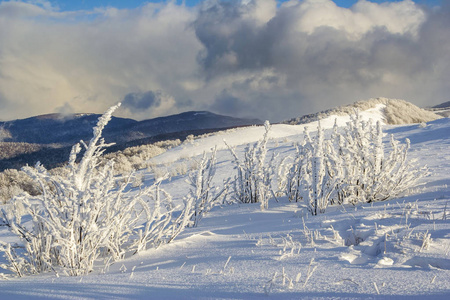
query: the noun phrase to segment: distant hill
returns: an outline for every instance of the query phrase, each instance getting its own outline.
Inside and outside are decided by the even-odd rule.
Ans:
[[[382,97],[359,101],[349,105],[330,109],[317,113],[303,116],[285,121],[281,123],[294,125],[299,124],[304,124],[319,120],[330,115],[344,115],[353,114],[355,110],[364,111],[374,107],[378,104],[383,104],[385,107],[383,111],[386,124],[405,124],[427,122],[442,118],[442,117],[434,112],[420,108],[413,104],[404,100],[383,98]]]
[[[450,117],[450,101],[449,101],[436,105],[430,108],[427,108],[425,109],[433,112],[443,117]]]
[[[92,130],[101,115],[97,114],[76,114],[68,116],[64,116],[59,114],[48,114],[22,119],[4,122],[0,122],[0,127],[5,131],[9,133],[7,137],[2,140],[5,142],[16,142],[40,144],[58,144],[65,145],[77,143],[80,139],[87,140],[92,136]],[[118,130],[123,131],[129,128],[138,122],[134,120],[122,118],[113,117],[108,126],[105,132],[112,133]]]
[[[433,106],[432,108],[437,109],[442,109],[447,108],[445,109],[450,109],[450,101],[448,101],[443,103],[442,103],[438,105]]]
[[[198,130],[229,128],[250,125],[262,124],[262,121],[257,119],[243,119],[220,115],[215,114],[207,111],[191,111],[185,113],[141,121],[133,125],[130,129],[130,131],[141,134],[145,137],[149,137],[157,135],[173,133],[185,131]]]
[[[209,129],[213,128],[217,129],[248,125],[261,124],[262,122],[256,119],[243,119],[220,115],[205,111],[192,111],[175,115],[140,121],[123,118],[113,117],[105,129],[103,136],[107,142],[121,143],[150,137],[158,135],[183,131]],[[4,133],[3,142],[16,142],[40,144],[49,144],[72,145],[81,140],[89,140],[92,136],[92,130],[101,115],[97,114],[76,114],[68,116],[64,116],[59,114],[49,114],[28,118],[4,122],[0,122],[0,127]]]
[[[71,146],[81,140],[88,141],[92,138],[92,130],[101,114],[76,114],[68,116],[57,114],[50,114],[4,122],[0,122],[0,149],[3,153],[0,157],[0,171],[9,168],[19,168],[26,164],[33,164],[39,161],[48,167],[58,166],[66,161],[70,152]],[[140,121],[124,118],[113,117],[103,132],[103,136],[108,143],[117,143],[107,151],[109,152],[122,150],[128,147],[152,143],[165,140],[178,139],[183,140],[189,135],[199,135],[236,127],[251,125],[262,124],[259,119],[243,119],[220,115],[205,111],[191,111],[179,114]]]

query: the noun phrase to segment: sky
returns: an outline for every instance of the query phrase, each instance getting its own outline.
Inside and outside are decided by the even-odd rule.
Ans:
[[[85,10],[89,10],[94,8],[103,7],[113,7],[121,9],[131,9],[136,8],[142,6],[146,3],[164,3],[169,1],[154,0],[152,1],[130,0],[87,0],[79,1],[67,0],[65,1],[48,1],[51,5],[61,11]],[[337,6],[348,8],[355,4],[359,0],[334,0]],[[415,3],[431,6],[441,5],[442,1],[440,0],[416,0]],[[184,4],[188,6],[192,7],[198,4],[201,0],[178,0],[174,3],[180,4]],[[393,2],[399,2],[399,0],[395,1],[377,0],[370,1],[374,3]],[[29,1],[29,2],[37,4],[43,3],[45,1]],[[279,3],[286,2],[286,0],[278,1]]]
[[[34,0],[30,1],[0,1],[0,120],[10,120],[48,113],[102,112],[117,102],[123,103],[116,115],[140,120],[192,110],[206,110],[238,117],[254,117],[275,122],[374,97],[403,99],[420,106],[428,106],[450,101],[450,0],[357,1],[295,0],[280,2],[275,0],[193,1],[63,1]]]

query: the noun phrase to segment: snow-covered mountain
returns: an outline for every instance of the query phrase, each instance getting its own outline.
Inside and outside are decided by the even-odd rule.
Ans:
[[[359,113],[363,119],[384,122],[383,131],[403,143],[407,137],[412,142],[408,156],[422,166],[428,165],[430,175],[421,179],[418,186],[396,199],[368,204],[332,206],[323,215],[311,216],[303,204],[290,202],[284,197],[269,199],[269,208],[261,212],[259,204],[224,204],[213,208],[195,228],[187,228],[172,243],[134,255],[82,277],[57,276],[53,273],[17,278],[8,277],[0,282],[0,296],[5,298],[24,299],[52,298],[57,299],[149,299],[366,299],[447,299],[450,295],[450,225],[449,221],[450,179],[450,118],[443,118],[420,124],[386,125],[385,104],[379,103]],[[180,165],[196,164],[203,152],[217,146],[217,169],[214,183],[219,187],[226,178],[235,176],[233,159],[222,140],[235,147],[237,155],[242,155],[247,145],[261,139],[264,131],[261,125],[225,131],[193,140],[172,149],[152,159],[155,171],[159,168],[176,168]],[[278,153],[278,160],[295,153],[294,143],[302,141],[305,128],[313,134],[317,129],[318,121],[298,125],[274,124],[269,134],[268,157]],[[181,204],[190,187],[185,174],[177,174],[160,185],[172,195],[175,204]],[[349,115],[330,114],[320,120],[322,127],[329,129],[336,123],[343,127],[350,119]],[[155,175],[148,170],[140,170],[144,185],[152,184]],[[0,241],[14,241],[4,226],[0,228]],[[389,144],[388,135],[383,142]],[[326,130],[326,138],[331,130]]]

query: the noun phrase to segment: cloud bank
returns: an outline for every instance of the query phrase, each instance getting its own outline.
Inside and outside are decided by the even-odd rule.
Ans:
[[[293,0],[279,4],[274,0],[212,1],[204,2],[192,8],[170,2],[162,4],[147,4],[135,9],[98,8],[92,11],[60,12],[47,1],[39,1],[40,5],[22,1],[0,2],[0,119],[6,120],[59,111],[101,112],[118,101],[124,101],[119,115],[140,119],[155,117],[190,110],[209,110],[235,116],[248,116],[277,121],[360,100],[380,96],[405,99],[421,106],[436,104],[449,100],[450,90],[450,1],[444,0],[441,7],[422,7],[409,0],[378,4],[362,0],[349,9],[336,6],[332,0]]]

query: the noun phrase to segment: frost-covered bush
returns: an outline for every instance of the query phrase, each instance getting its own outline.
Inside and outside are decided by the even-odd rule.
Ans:
[[[346,201],[352,203],[382,201],[396,196],[410,188],[416,185],[418,179],[427,173],[426,168],[418,168],[414,166],[414,161],[409,159],[407,155],[411,143],[407,138],[404,145],[402,145],[394,139],[393,135],[390,136],[390,148],[386,149],[383,139],[382,125],[379,121],[375,126],[372,122],[366,122],[361,119],[358,113],[351,117],[351,121],[343,129],[343,133],[338,133],[336,128],[332,136],[334,145],[337,149],[339,164],[343,174],[339,190],[340,202]]]
[[[342,176],[342,170],[338,168],[339,161],[336,157],[335,149],[330,141],[325,141],[324,136],[324,132],[319,123],[316,136],[312,137],[305,127],[303,143],[296,145],[296,152],[293,160],[289,160],[289,157],[283,160],[279,166],[278,177],[280,193],[287,194],[289,201],[304,202],[311,214],[316,215],[324,212],[329,204],[333,204],[337,194],[336,194],[339,181]]]
[[[114,176],[114,162],[110,160],[105,164],[100,165],[100,159],[107,145],[101,137],[102,130],[108,122],[117,106],[111,108],[100,118],[94,130],[94,136],[88,144],[82,143],[86,150],[80,162],[75,163],[81,148],[78,143],[72,149],[66,171],[52,174],[38,163],[35,168],[25,166],[23,170],[39,184],[43,195],[36,197],[31,197],[26,193],[12,199],[9,210],[2,209],[3,223],[22,241],[22,246],[14,247],[7,243],[0,243],[0,250],[4,252],[9,263],[0,267],[13,271],[19,276],[51,271],[72,275],[83,275],[92,271],[97,260],[104,257],[105,261],[122,259],[126,252],[138,252],[149,247],[155,247],[173,240],[185,227],[190,217],[190,211],[183,210],[177,219],[172,220],[172,214],[175,209],[170,196],[160,188],[162,178],[155,180],[154,184],[136,191],[129,190],[133,175],[126,176],[125,182]]]
[[[312,139],[306,131],[303,143],[296,148],[296,154],[291,164],[287,157],[280,165],[278,171],[279,190],[285,193],[290,201],[304,201],[312,215],[325,212],[327,205],[350,203],[383,201],[395,197],[416,185],[418,179],[427,174],[426,167],[422,168],[416,167],[413,161],[408,158],[407,153],[411,143],[406,138],[406,142],[403,146],[390,135],[390,147],[386,147],[382,140],[384,136],[380,121],[375,125],[371,122],[363,121],[358,113],[351,116],[351,121],[340,131],[335,123],[330,140],[324,141],[324,133],[319,124],[317,136]]]
[[[273,171],[273,159],[268,163],[266,163],[267,145],[271,125],[267,120],[264,125],[265,127],[265,131],[263,139],[254,144],[246,147],[243,160],[239,158],[234,149],[227,144],[229,150],[233,157],[237,174],[232,184],[234,192],[234,197],[236,201],[243,203],[261,203],[261,209],[268,209],[268,201],[272,194],[272,187],[271,187]]]
[[[297,166],[293,166],[294,171],[293,173],[295,181],[300,185],[292,184],[289,198],[294,198],[297,202],[299,198],[305,201],[308,209],[312,215],[316,215],[320,213],[324,213],[329,203],[332,202],[332,198],[335,194],[336,186],[341,174],[336,161],[333,148],[330,142],[324,140],[324,132],[319,123],[316,137],[311,138],[308,132],[305,130],[304,142],[298,153],[299,158],[297,161]]]
[[[143,145],[132,147],[127,148],[122,151],[115,152],[104,155],[101,160],[103,164],[107,163],[110,160],[114,160],[114,169],[117,174],[126,174],[136,170],[143,169],[149,167],[149,163],[148,160],[153,157],[165,152],[167,148],[179,143],[179,139],[178,141],[167,141],[165,144],[161,143],[155,144]]]
[[[214,148],[209,158],[207,156],[205,152],[201,160],[197,165],[197,168],[193,170],[189,173],[189,178],[188,180],[191,186],[190,190],[184,201],[191,203],[193,203],[193,209],[190,226],[196,227],[205,214],[209,212],[212,207],[221,203],[226,195],[227,183],[224,183],[224,187],[221,189],[214,187],[213,180],[216,170],[216,155],[217,149]]]
[[[36,195],[40,194],[40,190],[38,184],[33,181],[25,172],[12,169],[8,169],[0,173],[0,200],[2,203],[6,203],[13,197],[20,194],[20,193],[25,192],[31,195]]]

